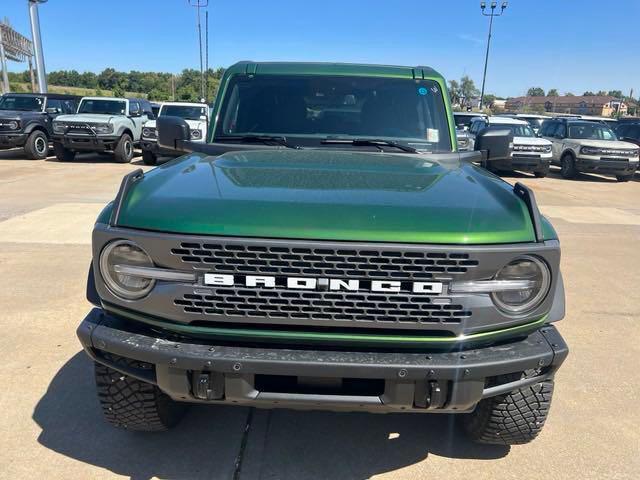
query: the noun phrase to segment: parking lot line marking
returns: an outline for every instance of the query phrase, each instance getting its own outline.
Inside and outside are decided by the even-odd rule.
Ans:
[[[23,243],[79,244],[90,244],[92,228],[99,213],[105,206],[101,203],[60,203],[21,215],[10,218],[0,223],[0,242]]]
[[[640,215],[635,214],[627,210],[616,208],[583,206],[540,206],[541,212],[548,217],[561,219],[570,223],[589,224],[633,225],[640,225]]]

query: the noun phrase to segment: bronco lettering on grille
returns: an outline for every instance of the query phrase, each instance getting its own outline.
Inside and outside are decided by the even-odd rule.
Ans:
[[[204,273],[204,284],[212,286],[239,286],[259,288],[282,288],[296,290],[361,291],[396,293],[408,290],[414,293],[433,294],[442,294],[444,285],[440,282],[408,282],[388,280],[377,280],[365,281],[353,279],[346,280],[330,278],[258,276],[253,275],[237,276],[225,274]]]

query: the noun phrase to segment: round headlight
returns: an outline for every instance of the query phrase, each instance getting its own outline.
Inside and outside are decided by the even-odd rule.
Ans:
[[[129,300],[133,300],[141,298],[148,294],[155,284],[155,280],[138,276],[130,275],[118,272],[117,266],[151,267],[155,266],[148,254],[134,243],[126,240],[119,240],[109,243],[103,250],[100,257],[100,271],[103,279],[108,288],[117,296]]]
[[[150,135],[150,129],[146,127],[142,129],[142,135],[146,137],[149,137]]]
[[[495,280],[520,281],[528,282],[526,287],[520,289],[497,291],[491,294],[494,304],[501,310],[510,315],[517,315],[527,313],[540,305],[548,293],[551,281],[551,277],[549,269],[545,262],[533,256],[523,256],[514,260],[502,268],[495,276]]]
[[[191,138],[196,139],[197,139],[201,138],[201,131],[199,130],[192,130],[191,133]]]
[[[13,130],[17,130],[19,127],[19,125],[17,121],[11,121],[7,123],[8,128]]]

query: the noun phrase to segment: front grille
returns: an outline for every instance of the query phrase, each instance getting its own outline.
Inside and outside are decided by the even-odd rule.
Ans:
[[[348,326],[355,322],[382,324],[389,323],[432,324],[458,324],[463,319],[470,317],[471,313],[461,305],[453,304],[434,304],[433,299],[425,296],[400,294],[376,294],[349,292],[307,292],[273,289],[252,290],[229,288],[215,288],[208,294],[186,294],[173,300],[187,314],[251,318],[315,320],[325,320],[335,327],[337,322],[343,322]]]
[[[171,254],[180,258],[183,263],[206,266],[220,273],[248,275],[257,274],[295,276],[312,276],[342,278],[412,280],[430,279],[436,276],[454,276],[464,274],[479,265],[478,261],[470,257],[469,253],[457,253],[371,249],[303,248],[296,247],[226,244],[190,243],[182,242],[179,247],[171,249]]]

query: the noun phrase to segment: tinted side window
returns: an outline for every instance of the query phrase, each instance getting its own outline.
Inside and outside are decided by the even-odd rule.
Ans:
[[[620,125],[615,131],[616,135],[619,137],[623,137],[628,135],[630,130],[630,126],[628,125]]]
[[[563,123],[558,123],[558,124],[554,132],[554,135],[559,138],[565,138],[566,136],[566,125]]]
[[[550,136],[552,131],[554,130],[557,123],[558,122],[552,121],[545,121],[542,126],[540,130],[540,135],[543,136]]]
[[[63,100],[62,103],[63,112],[66,114],[72,114],[76,112],[77,108],[77,104],[75,101],[71,100]]]
[[[640,125],[635,125],[631,127],[630,127],[628,132],[626,136],[633,138],[637,140],[640,139]]]
[[[130,101],[129,104],[129,112],[132,113],[137,111],[138,113],[140,110],[140,106],[138,102],[136,101]]]
[[[46,104],[46,108],[55,108],[60,112],[64,112],[64,110],[62,100],[56,99],[52,99],[48,98]]]
[[[153,113],[152,108],[150,102],[146,101],[142,101],[141,104],[143,114],[146,114],[149,119],[155,119],[155,115]]]

